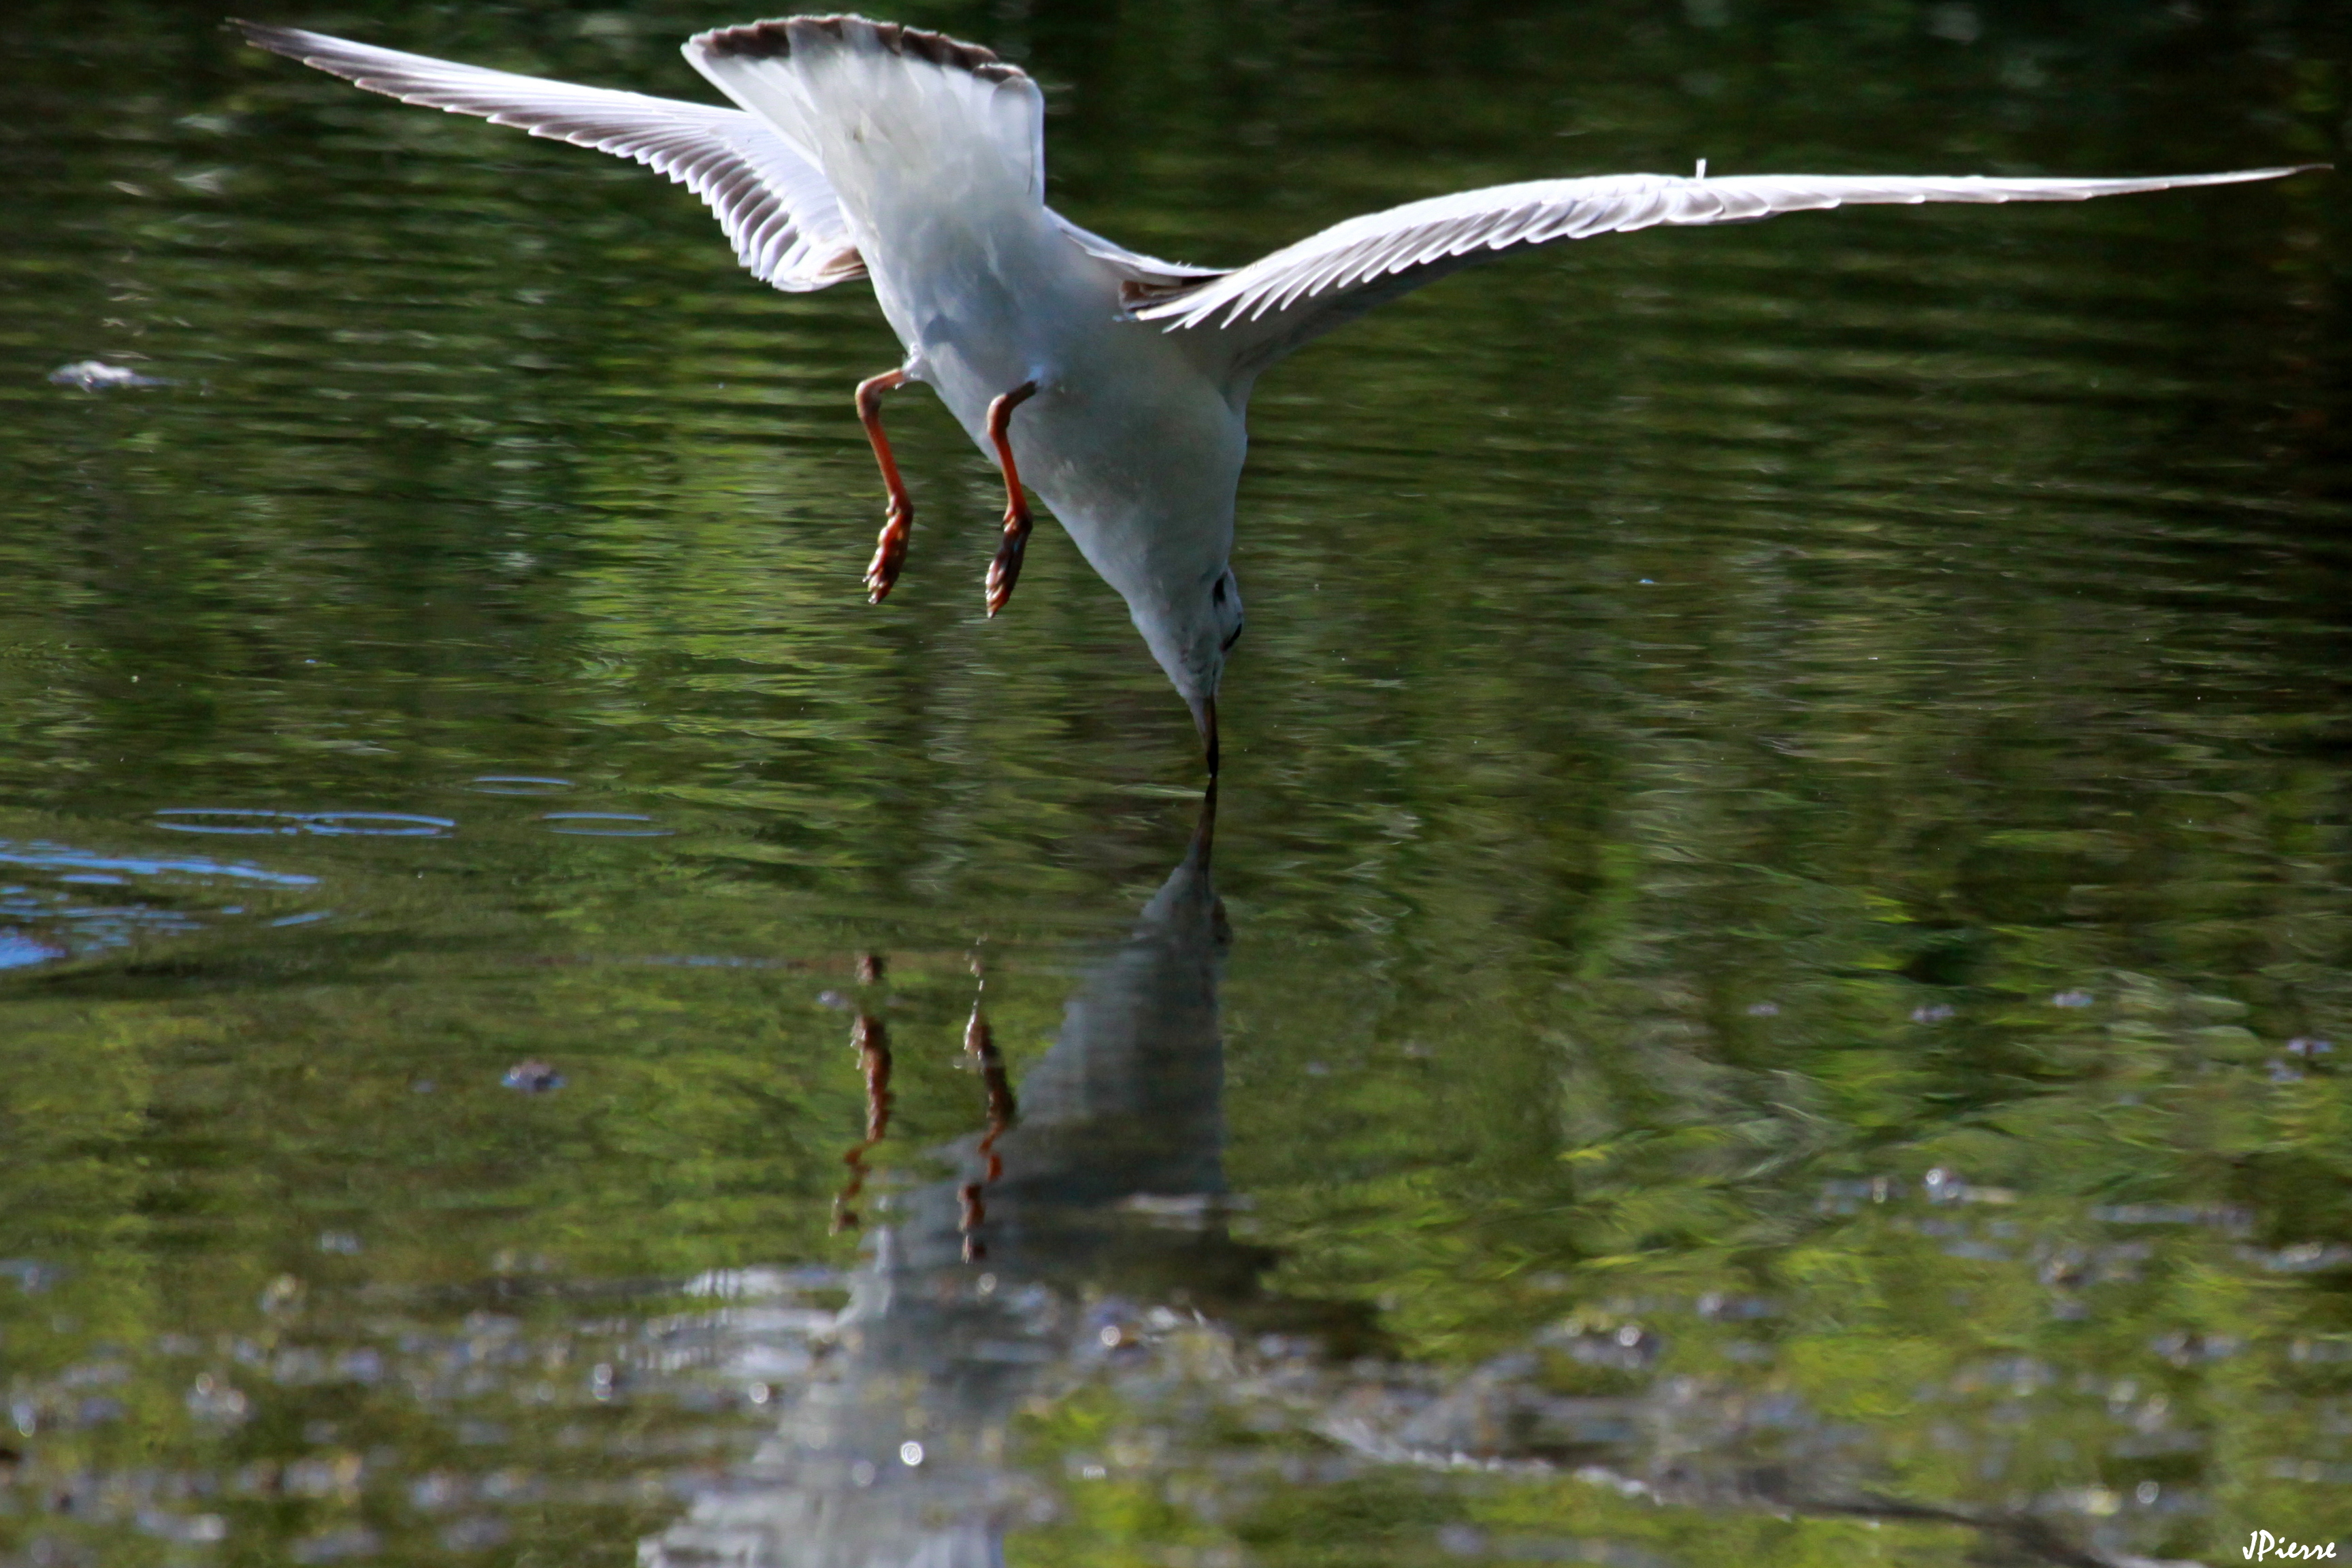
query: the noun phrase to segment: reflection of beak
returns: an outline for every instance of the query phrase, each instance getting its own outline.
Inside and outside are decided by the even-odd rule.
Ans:
[[[1204,742],[1207,770],[1213,778],[1218,773],[1220,763],[1216,700],[1212,697],[1188,699],[1198,730]]]

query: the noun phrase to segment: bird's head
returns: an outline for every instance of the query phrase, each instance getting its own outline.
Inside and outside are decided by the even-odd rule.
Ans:
[[[1220,563],[1213,572],[1181,585],[1171,594],[1129,597],[1132,619],[1159,664],[1191,708],[1207,749],[1211,773],[1216,772],[1218,757],[1215,700],[1226,658],[1242,631],[1244,616],[1237,581],[1230,567]]]

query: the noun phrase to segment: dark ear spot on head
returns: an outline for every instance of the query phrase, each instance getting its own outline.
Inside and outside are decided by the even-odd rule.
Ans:
[[[1221,653],[1229,652],[1238,640],[1244,628],[1244,624],[1237,624],[1233,630],[1223,640],[1221,646]]]

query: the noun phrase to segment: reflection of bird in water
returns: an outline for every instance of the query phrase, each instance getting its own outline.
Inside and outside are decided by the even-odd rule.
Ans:
[[[669,1528],[640,1542],[640,1568],[1003,1568],[1004,1537],[1043,1497],[1033,1458],[1012,1450],[1014,1416],[1076,1387],[1121,1353],[1138,1305],[1190,1307],[1216,1332],[1298,1331],[1340,1359],[1383,1348],[1361,1309],[1271,1296],[1259,1282],[1276,1255],[1226,1235],[1220,976],[1228,934],[1210,874],[1213,789],[1190,847],[1120,947],[1089,970],[1070,999],[1057,1041],[1019,1085],[1019,1110],[979,1026],[966,1038],[985,1086],[986,1130],[951,1151],[961,1168],[947,1179],[897,1196],[871,1225],[870,1259],[854,1274],[831,1353],[789,1392],[776,1434]],[[1674,1505],[1972,1526],[2003,1562],[2110,1564],[2031,1513],[1982,1513],[1877,1495],[1878,1460],[1850,1425],[1799,1421],[1775,1401],[1711,1396],[1701,1383],[1676,1375],[1622,1396],[1563,1397],[1546,1392],[1530,1352],[1513,1352],[1458,1379],[1439,1397],[1426,1378],[1386,1379],[1381,1360],[1336,1362],[1290,1419],[1378,1465],[1455,1468],[1462,1457],[1603,1478]],[[869,1092],[861,1158],[889,1125],[889,1048],[877,1019],[862,1015],[853,1035]],[[1646,1366],[1654,1346],[1637,1351],[1615,1338],[1625,1366]],[[856,1163],[838,1215],[859,1197]]]
[[[967,1038],[988,1086],[989,1130],[959,1148],[957,1176],[898,1196],[873,1231],[871,1261],[854,1276],[829,1375],[797,1393],[776,1434],[728,1489],[699,1499],[687,1519],[641,1547],[641,1563],[669,1568],[723,1563],[738,1568],[968,1568],[1002,1563],[1000,1541],[1019,1494],[1004,1449],[1009,1423],[1023,1399],[1105,1352],[1100,1326],[1086,1319],[1082,1300],[1107,1291],[1247,1316],[1267,1254],[1226,1237],[1215,1216],[1224,1189],[1219,978],[1228,931],[1210,878],[1213,791],[1185,857],[1143,910],[1127,942],[1087,973],[1069,1002],[1058,1040],[1021,1083],[1017,1121],[1001,1075],[990,1083],[991,1046]],[[1123,1206],[1132,1200],[1192,1217],[1187,1226],[1145,1223]],[[871,1087],[879,1037],[861,1019],[858,1040]]]
[[[866,276],[908,357],[857,388],[857,406],[882,468],[889,505],[866,584],[877,601],[891,589],[908,546],[913,510],[879,423],[879,395],[913,381],[930,384],[1003,472],[1007,500],[1003,540],[986,578],[992,616],[1013,592],[1030,529],[1024,479],[1048,502],[1090,563],[1123,595],[1151,652],[1192,707],[1216,771],[1215,693],[1244,616],[1229,558],[1247,395],[1262,371],[1315,337],[1412,288],[1502,251],[1660,225],[1711,224],[1852,204],[2064,200],[2278,176],[2286,169],[2128,179],[1786,175],[1622,175],[1524,183],[1445,195],[1348,220],[1233,271],[1146,258],[1078,228],[1044,206],[1043,96],[1029,77],[987,50],[935,34],[850,16],[806,16],[706,31],[686,44],[687,59],[741,108],[721,109],[490,71],[289,29],[243,25],[250,41],[406,100],[478,115],[635,159],[688,184],[713,207],[748,268],[777,288],[801,291]]]

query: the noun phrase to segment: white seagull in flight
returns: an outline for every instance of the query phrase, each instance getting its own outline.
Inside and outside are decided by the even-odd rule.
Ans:
[[[496,71],[292,29],[237,22],[248,41],[382,93],[632,158],[688,186],[712,208],[747,269],[780,289],[802,292],[866,277],[908,354],[902,365],[862,383],[855,399],[887,488],[886,521],[866,582],[874,601],[887,595],[904,563],[913,510],[879,420],[879,395],[913,381],[929,384],[1003,472],[1007,494],[1003,538],[985,579],[992,616],[1014,590],[1031,523],[1024,483],[1045,500],[1093,568],[1121,595],[1153,656],[1193,710],[1213,775],[1218,758],[1215,694],[1244,613],[1229,560],[1249,393],[1261,372],[1323,332],[1455,269],[1507,251],[1660,225],[1705,225],[1862,203],[2058,201],[2282,177],[2297,167],[2118,179],[1779,174],[1689,177],[1641,174],[1527,182],[1454,194],[1349,219],[1230,271],[1141,256],[1076,226],[1044,205],[1043,96],[1032,78],[987,49],[916,28],[847,15],[765,21],[702,32],[683,45],[688,61],[740,108],[722,108]]]

